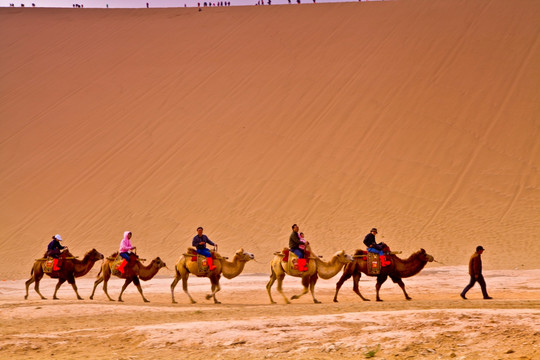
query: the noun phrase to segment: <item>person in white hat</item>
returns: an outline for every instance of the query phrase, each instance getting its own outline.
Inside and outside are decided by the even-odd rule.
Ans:
[[[47,251],[47,256],[51,257],[55,259],[53,265],[53,270],[56,271],[60,270],[60,266],[62,265],[62,259],[60,259],[62,251],[62,250],[67,249],[67,246],[62,246],[59,242],[63,240],[59,234],[57,234],[51,238],[54,239],[49,243]]]

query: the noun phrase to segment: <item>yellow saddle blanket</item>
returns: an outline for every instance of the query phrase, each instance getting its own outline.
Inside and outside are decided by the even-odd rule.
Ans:
[[[124,260],[120,255],[117,255],[111,265],[111,273],[116,276],[121,276],[122,274],[118,269]]]
[[[369,275],[376,275],[380,274],[381,268],[380,256],[379,255],[375,253],[367,252],[367,270]]]
[[[197,255],[197,259],[198,271],[199,273],[203,273],[205,274],[209,272],[209,265],[206,257],[202,255],[198,254]]]
[[[42,268],[45,274],[46,273],[50,273],[54,272],[53,267],[54,261],[55,259],[51,257],[48,257],[44,263],[42,264]]]

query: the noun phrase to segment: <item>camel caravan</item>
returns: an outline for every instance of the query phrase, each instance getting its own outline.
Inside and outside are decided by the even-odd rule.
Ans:
[[[377,277],[376,287],[376,301],[382,301],[378,292],[388,277],[401,288],[407,300],[411,300],[405,289],[402,279],[416,275],[434,258],[423,249],[414,253],[408,259],[401,259],[385,244],[374,241],[378,230],[374,227],[364,239],[367,251],[359,249],[351,257],[342,250],[337,252],[327,261],[316,255],[295,223],[289,239],[289,247],[275,253],[270,263],[270,278],[266,286],[267,293],[271,304],[275,304],[271,292],[273,284],[277,281],[277,290],[281,295],[285,303],[290,304],[290,300],[295,300],[310,292],[314,303],[320,303],[315,296],[315,286],[319,278],[330,279],[343,270],[342,275],[337,283],[333,301],[337,302],[338,292],[345,281],[353,277],[353,290],[363,301],[370,301],[359,292],[358,283],[362,274]],[[61,246],[62,237],[58,234],[53,237],[43,257],[35,261],[31,271],[31,278],[26,281],[26,292],[25,299],[28,299],[28,290],[30,285],[35,282],[35,290],[42,299],[46,299],[39,290],[39,283],[45,274],[58,280],[52,299],[58,300],[57,293],[61,285],[66,281],[71,284],[78,299],[83,299],[78,293],[75,278],[86,275],[98,260],[103,260],[89,299],[94,300],[95,291],[99,284],[103,283],[103,291],[110,301],[115,301],[109,294],[107,287],[112,275],[125,280],[117,300],[123,303],[122,296],[129,284],[134,283],[144,302],[150,302],[143,294],[140,280],[147,281],[155,277],[162,267],[170,270],[159,256],[146,265],[143,264],[146,260],[139,257],[131,241],[132,235],[131,231],[125,231],[119,250],[106,258],[95,249],[88,251],[81,260],[71,254],[66,246]],[[248,262],[255,259],[255,255],[240,249],[235,252],[231,260],[217,253],[217,244],[211,241],[203,232],[203,228],[199,227],[190,247],[180,257],[174,267],[174,279],[170,286],[172,303],[177,304],[174,291],[179,281],[182,280],[182,288],[192,305],[197,303],[188,291],[188,279],[190,274],[210,279],[210,292],[205,296],[206,300],[213,299],[215,304],[220,304],[215,295],[221,290],[220,281],[221,275],[230,280],[241,274]],[[285,275],[300,278],[303,288],[302,292],[289,298],[283,292],[283,282]],[[208,249],[207,245],[214,246],[213,252]]]

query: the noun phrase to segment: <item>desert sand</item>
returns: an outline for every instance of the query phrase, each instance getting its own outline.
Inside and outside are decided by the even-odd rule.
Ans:
[[[361,278],[360,291],[372,301],[364,302],[352,291],[352,281],[346,282],[339,293],[339,303],[332,302],[335,289],[335,280],[319,280],[315,294],[322,304],[314,304],[308,294],[286,306],[273,288],[273,295],[279,304],[270,306],[265,287],[268,277],[264,275],[242,275],[234,279],[221,281],[223,290],[216,296],[223,304],[217,305],[204,297],[211,291],[208,279],[190,277],[189,291],[198,303],[191,304],[179,285],[174,293],[178,304],[172,304],[169,289],[171,279],[163,276],[142,284],[144,292],[150,303],[144,303],[132,284],[123,296],[125,303],[109,302],[99,285],[94,300],[87,300],[94,282],[91,276],[78,280],[79,291],[86,300],[78,301],[69,285],[59,290],[60,301],[41,300],[32,289],[28,300],[22,300],[23,281],[0,282],[0,320],[3,324],[0,345],[0,358],[41,359],[45,358],[172,359],[260,359],[269,358],[282,359],[299,358],[303,359],[368,358],[371,352],[379,359],[451,359],[537,359],[540,355],[540,270],[492,270],[485,273],[492,300],[483,300],[478,286],[470,290],[467,302],[457,296],[468,280],[465,266],[427,268],[417,276],[404,280],[412,301],[405,301],[399,287],[389,282],[383,285],[381,292],[382,302],[374,302],[374,278]],[[285,277],[284,290],[288,296],[300,293],[300,279]],[[113,279],[108,288],[112,297],[117,299],[123,280]],[[41,286],[43,294],[50,298],[56,282],[46,278]]]
[[[363,357],[379,348],[377,357],[470,358],[538,358],[540,223],[540,2],[533,0],[450,1],[405,0],[386,2],[197,9],[80,9],[0,8],[0,299],[2,311],[0,358],[155,358],[303,357],[308,358]],[[171,268],[190,243],[197,226],[203,226],[222,254],[230,257],[239,247],[255,254],[257,262],[248,263],[242,276],[222,284],[222,306],[210,305],[199,293],[200,305],[169,304],[171,273],[165,270],[143,286],[153,302],[145,306],[134,288],[129,288],[125,304],[109,303],[103,298],[76,302],[70,285],[61,288],[61,301],[39,300],[35,292],[24,302],[24,280],[54,234],[60,233],[72,252],[80,257],[94,247],[107,256],[117,250],[124,231],[130,230],[139,253],[148,260],[160,256]],[[317,253],[327,258],[340,249],[352,254],[372,226],[379,229],[378,238],[406,256],[422,248],[436,258],[418,276],[404,281],[413,300],[408,303],[394,284],[384,284],[383,303],[361,303],[346,282],[338,304],[330,302],[337,277],[317,284],[323,303],[320,307],[304,297],[295,304],[270,306],[264,289],[273,252],[286,246],[292,224],[297,222]],[[457,295],[468,279],[466,265],[477,244],[486,248],[483,258],[488,288],[496,301],[481,301],[476,287],[467,303]],[[86,299],[100,263],[86,277],[77,280]],[[374,279],[363,279],[362,290],[373,298]],[[40,287],[50,299],[55,282],[46,278]],[[293,279],[288,288],[300,288]]]

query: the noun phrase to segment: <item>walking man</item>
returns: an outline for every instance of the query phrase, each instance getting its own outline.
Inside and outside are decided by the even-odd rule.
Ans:
[[[477,246],[476,251],[471,257],[469,264],[470,283],[464,288],[460,295],[463,299],[467,299],[465,295],[472,288],[477,281],[481,287],[482,293],[484,299],[493,299],[487,294],[486,284],[484,278],[482,274],[482,264],[481,255],[484,251],[484,248],[481,246]]]

